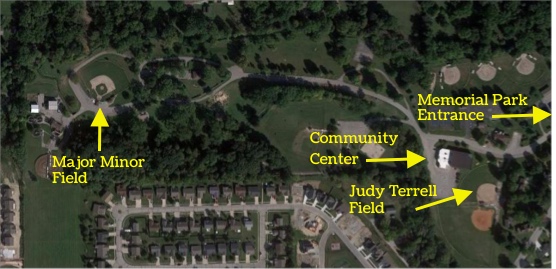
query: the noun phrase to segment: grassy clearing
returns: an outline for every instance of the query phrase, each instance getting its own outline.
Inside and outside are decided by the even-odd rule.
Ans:
[[[37,177],[34,173],[34,161],[41,155],[46,153],[46,149],[41,147],[40,138],[32,137],[30,133],[26,133],[27,159],[24,170],[24,185],[22,192],[24,197],[22,206],[23,212],[23,223],[24,237],[23,248],[26,266],[33,267],[82,267],[81,255],[84,253],[85,247],[82,241],[79,229],[79,221],[77,216],[85,211],[83,203],[85,195],[81,187],[76,185],[56,185],[45,179],[30,180]]]
[[[329,39],[326,35],[318,40],[314,41],[301,34],[290,40],[281,40],[272,48],[262,48],[246,55],[247,63],[244,69],[247,72],[256,72],[260,69],[257,68],[256,54],[261,55],[259,62],[266,66],[270,63],[281,65],[286,65],[291,64],[295,69],[292,75],[316,75],[310,70],[315,69],[328,70],[324,72],[315,71],[321,76],[329,78],[338,78],[343,72],[342,66],[327,54],[325,44]],[[344,45],[347,48],[346,55],[354,55],[357,42],[357,38],[349,38]]]
[[[438,235],[446,239],[447,244],[452,251],[461,267],[499,267],[498,259],[501,254],[507,255],[513,261],[515,257],[516,253],[510,253],[494,241],[490,232],[483,232],[476,229],[471,222],[471,214],[477,208],[476,191],[479,185],[486,183],[495,183],[496,179],[491,174],[488,169],[488,166],[484,165],[477,168],[467,174],[460,184],[461,188],[472,190],[473,194],[458,207],[453,203],[445,203],[430,209],[437,224]]]
[[[44,96],[57,96],[58,94],[58,86],[56,80],[45,78],[38,77],[38,78],[33,81],[34,82],[27,84],[25,87],[25,91],[28,93],[32,93],[39,94],[41,93],[46,95]]]
[[[415,1],[379,1],[380,4],[393,16],[397,19],[398,25],[400,27],[400,31],[407,37],[410,35],[413,23],[411,21],[411,16],[419,12],[420,8],[418,3]]]
[[[325,264],[326,268],[361,268],[363,267],[356,258],[349,250],[339,237],[335,235],[331,235],[326,243]],[[341,249],[336,251],[331,251],[330,248],[331,244],[335,242],[339,242],[341,246]]]

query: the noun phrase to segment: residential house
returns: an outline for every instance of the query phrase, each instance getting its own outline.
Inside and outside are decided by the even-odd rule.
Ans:
[[[201,231],[201,227],[202,225],[200,221],[198,220],[194,220],[191,222],[190,231],[192,233],[200,233]]]
[[[279,232],[279,233],[278,237],[283,240],[285,240],[287,238],[287,234],[286,230],[282,229]]]
[[[190,246],[191,256],[194,257],[201,257],[202,255],[202,247],[199,245],[192,245]]]
[[[248,217],[244,217],[243,220],[244,225],[247,230],[250,231],[251,231],[253,227],[253,223],[251,219]]]
[[[166,199],[167,195],[167,188],[165,187],[157,187],[156,190],[156,197],[159,199]]]
[[[179,242],[177,245],[177,254],[183,257],[186,257],[187,255],[187,244],[183,242]]]
[[[11,211],[3,210],[2,213],[2,220],[5,222],[9,222],[13,223],[14,219],[15,213]]]
[[[183,197],[187,200],[194,200],[195,198],[195,191],[193,187],[184,187],[183,190]]]
[[[10,222],[2,222],[1,226],[1,230],[2,234],[12,234],[12,235],[16,233],[16,228],[15,224],[14,224]]]
[[[231,197],[233,193],[231,186],[226,185],[222,185],[222,196],[226,198],[231,198]]]
[[[204,253],[203,253],[205,257],[213,256],[217,254],[216,247],[217,246],[213,243],[207,243],[209,244],[205,244],[203,250]]]
[[[187,218],[181,218],[176,220],[176,229],[178,233],[184,233],[188,232],[189,228],[189,219]]]
[[[97,231],[96,236],[96,243],[99,244],[99,243],[106,244],[108,241],[109,234],[108,231]]]
[[[96,252],[96,258],[100,259],[104,259],[108,257],[108,252],[109,248],[108,245],[104,244],[96,244],[95,248]]]
[[[206,232],[211,232],[214,228],[214,220],[211,218],[207,217],[203,219],[203,227]]]
[[[130,188],[128,191],[128,197],[129,199],[134,201],[136,200],[140,200],[141,198],[141,191],[139,189],[135,188]]]
[[[242,199],[246,197],[247,191],[245,186],[243,185],[235,185],[235,190],[234,188],[235,194],[235,195]]]
[[[170,190],[170,196],[173,200],[177,200],[176,201],[180,199],[180,191],[179,187],[172,187]]]
[[[324,204],[328,197],[326,193],[321,190],[317,190],[316,193],[316,198],[319,203]]]
[[[229,244],[230,254],[236,256],[234,255],[239,255],[239,245],[237,241],[233,241],[229,242]]]
[[[279,227],[284,226],[284,218],[283,220],[282,216],[276,216],[274,219],[273,224],[275,227]]]
[[[15,210],[15,201],[12,199],[2,199],[1,203],[2,205],[2,209],[7,210]]]
[[[108,224],[107,220],[105,216],[99,216],[96,218],[97,228],[98,229],[107,229],[108,225]]]
[[[131,230],[133,233],[137,233],[140,232],[140,226],[138,222],[136,221],[132,221],[131,226]]]
[[[254,197],[260,197],[261,195],[261,190],[259,185],[248,185],[247,188],[247,192],[249,196]]]
[[[228,222],[226,220],[222,219],[217,219],[216,222],[216,230],[219,231],[225,231],[228,226]]]
[[[104,204],[94,203],[92,209],[93,215],[97,216],[101,215],[105,215],[106,213],[106,206]]]
[[[217,253],[222,256],[225,255],[227,255],[227,247],[226,243],[222,242],[218,243],[217,244]]]
[[[329,195],[325,202],[327,208],[333,210],[335,209],[338,203],[338,200],[335,198]]]
[[[174,245],[170,244],[166,244],[164,245],[163,246],[163,253],[168,256],[174,256],[176,251],[176,247]]]
[[[267,196],[276,197],[276,188],[273,186],[267,186],[265,190]]]
[[[141,250],[139,246],[130,246],[129,248],[129,252],[130,256],[136,258],[141,256]]]
[[[120,196],[122,199],[122,197],[126,197],[127,190],[125,186],[123,185],[125,184],[117,184],[116,187],[116,194]]]
[[[166,219],[162,219],[161,224],[162,228],[162,232],[167,233],[171,233],[174,229],[173,223],[170,221]]]
[[[216,186],[209,186],[209,194],[213,197],[211,198],[218,199],[220,196],[220,189],[219,187],[215,185]]]
[[[246,255],[254,255],[255,253],[254,243],[248,241],[243,243],[244,247],[244,251]]]
[[[304,191],[304,195],[308,200],[312,200],[316,198],[316,192],[314,188],[310,185],[306,185],[303,187]]]
[[[234,232],[239,233],[241,232],[241,223],[240,221],[233,218],[231,218],[228,220],[229,224],[229,229]]]
[[[153,244],[154,245],[150,245],[149,250],[151,255],[156,256],[154,257],[159,257],[161,253],[161,250],[159,245]]]
[[[280,185],[279,188],[279,193],[282,195],[286,196],[290,196],[290,186],[286,185]]]
[[[148,200],[152,200],[154,196],[154,192],[152,188],[143,188],[142,192],[144,197],[148,199]]]
[[[277,240],[273,242],[273,246],[275,254],[275,255],[280,256],[282,256],[286,255],[286,244],[283,242]]]
[[[206,192],[206,188],[203,186],[197,186],[196,191],[197,198],[201,198],[201,200]]]
[[[286,268],[286,266],[287,258],[283,257],[279,258],[277,258],[273,259],[273,266],[276,268]]]
[[[2,244],[6,246],[13,246],[14,244],[14,239],[12,235],[10,234],[5,234],[3,235],[2,236]]]
[[[161,228],[159,221],[149,220],[148,229],[150,233],[155,233],[160,231],[160,226]]]
[[[131,238],[131,244],[133,245],[140,246],[142,244],[142,240],[140,236],[138,235],[133,235]]]

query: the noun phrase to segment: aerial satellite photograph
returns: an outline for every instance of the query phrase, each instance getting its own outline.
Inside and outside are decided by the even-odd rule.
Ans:
[[[169,0],[133,1],[87,0],[56,1],[0,0],[0,268],[10,268],[532,268],[551,268],[551,121],[551,33],[552,3],[548,1],[423,1],[407,0],[357,1]]]

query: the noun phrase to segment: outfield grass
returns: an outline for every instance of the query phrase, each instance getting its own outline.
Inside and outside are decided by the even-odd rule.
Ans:
[[[339,237],[335,235],[331,235],[326,243],[325,264],[325,268],[363,268],[363,267],[356,258],[349,250]],[[341,246],[341,249],[337,251],[330,251],[330,245],[334,242],[339,242]]]
[[[114,82],[115,90],[113,93],[120,93],[128,90],[130,81],[135,75],[129,70],[128,65],[123,57],[117,55],[107,54],[109,55],[104,55],[96,59],[82,68],[77,73],[77,75],[83,88],[88,91],[89,95],[92,97],[96,97],[96,95],[91,87],[90,80],[100,75],[107,75]]]
[[[455,256],[460,266],[469,268],[478,267],[499,267],[498,258],[500,254],[507,255],[513,261],[515,258],[516,253],[510,253],[494,241],[490,232],[483,232],[476,229],[471,222],[471,214],[477,208],[476,191],[479,186],[484,183],[496,183],[496,179],[491,174],[488,169],[488,166],[484,165],[477,168],[467,174],[459,185],[460,188],[471,190],[474,192],[458,207],[452,202],[445,203],[431,208],[432,214],[436,222],[437,234],[445,239],[449,247]]]

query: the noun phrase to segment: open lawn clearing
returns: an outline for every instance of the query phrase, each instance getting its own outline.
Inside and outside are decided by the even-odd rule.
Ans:
[[[91,83],[90,81],[98,76],[105,75],[109,77],[113,81],[115,88],[114,94],[121,93],[128,90],[130,81],[135,75],[128,69],[128,65],[123,57],[116,55],[108,54],[99,57],[78,71],[77,75],[83,88],[86,89],[91,97],[96,97],[96,93],[94,93],[94,89],[91,89]]]
[[[254,51],[246,55],[247,63],[244,68],[244,72],[258,72],[256,54],[260,55],[259,63],[265,66],[274,64],[284,66],[290,64],[296,69],[291,74],[295,75],[320,76],[330,78],[338,78],[343,72],[342,66],[338,63],[330,56],[326,52],[325,42],[329,41],[328,36],[324,36],[318,40],[314,41],[310,40],[307,36],[301,34],[290,40],[281,40],[277,42],[274,48],[265,48],[260,51]],[[355,38],[347,38],[344,45],[346,48],[346,55],[354,55],[358,40]]]
[[[163,10],[167,10],[171,7],[168,1],[160,0],[156,1],[149,1],[149,2],[152,6],[155,9],[162,8]]]
[[[58,95],[58,88],[57,81],[53,79],[52,79],[37,77],[33,82],[25,85],[25,92],[27,93],[44,94],[45,96],[49,96],[53,97]]]
[[[458,184],[458,188],[474,191],[466,200],[473,201],[477,201],[476,194],[478,187],[483,184],[488,183],[495,184],[496,186],[497,181],[495,177],[490,173],[489,169],[488,164],[483,164],[483,165],[476,167],[463,176],[463,180]]]
[[[411,16],[418,13],[420,9],[419,4],[415,1],[379,1],[380,4],[393,16],[397,19],[398,24],[400,32],[404,34],[407,38],[410,35],[413,23],[411,21]]]
[[[325,258],[325,264],[326,268],[361,268],[363,267],[356,258],[338,236],[332,234],[328,239],[326,243]],[[340,243],[340,250],[332,251],[331,246],[332,243]]]
[[[85,246],[80,236],[78,215],[84,211],[83,205],[84,193],[81,187],[76,185],[68,185],[52,184],[50,180],[40,178],[35,181],[26,180],[25,186],[23,190],[24,199],[23,204],[23,216],[24,242],[25,264],[29,267],[82,267],[81,255],[84,254]]]

